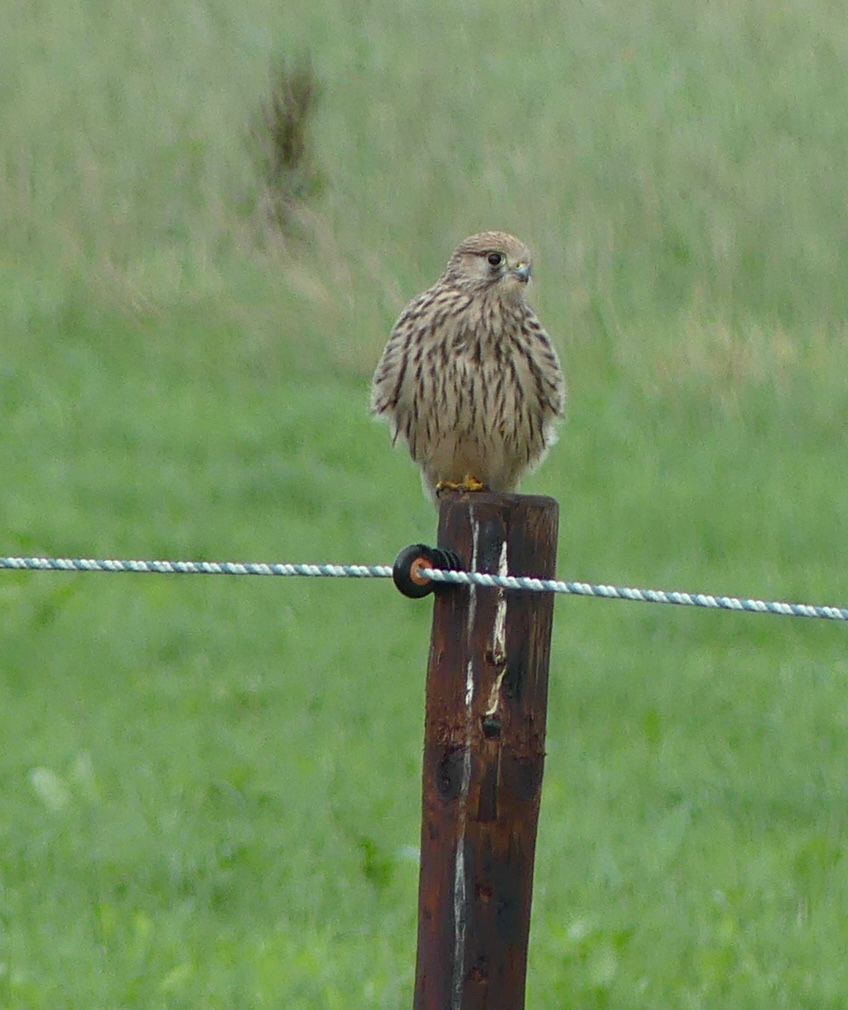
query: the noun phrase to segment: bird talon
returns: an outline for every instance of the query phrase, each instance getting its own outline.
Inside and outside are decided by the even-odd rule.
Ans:
[[[488,491],[488,486],[474,476],[469,474],[460,482],[444,480],[439,481],[436,485],[436,494],[438,495],[445,491],[461,493],[475,493]]]
[[[462,483],[462,490],[466,492],[483,492],[488,491],[488,486],[471,474],[466,475]]]

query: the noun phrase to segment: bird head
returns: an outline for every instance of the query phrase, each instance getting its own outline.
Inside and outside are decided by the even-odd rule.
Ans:
[[[446,277],[457,286],[472,291],[492,291],[509,300],[518,300],[522,298],[532,273],[532,264],[530,251],[525,244],[515,237],[505,232],[489,231],[474,235],[464,240],[453,253],[447,267]]]

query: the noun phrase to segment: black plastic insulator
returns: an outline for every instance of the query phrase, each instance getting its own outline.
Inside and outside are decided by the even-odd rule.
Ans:
[[[441,570],[461,570],[462,566],[459,557],[452,551],[446,549],[430,547],[423,544],[414,544],[403,549],[398,555],[393,566],[393,581],[400,592],[410,598],[422,598],[437,590],[449,588],[446,584],[434,582],[418,574],[421,568],[429,568]]]

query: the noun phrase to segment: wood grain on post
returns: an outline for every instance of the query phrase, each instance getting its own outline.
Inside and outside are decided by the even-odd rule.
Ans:
[[[523,1010],[535,847],[544,758],[548,673],[553,607],[553,595],[450,585],[436,594],[427,681],[418,942],[414,1010]],[[552,498],[478,493],[445,497],[440,506],[438,546],[457,552],[466,570],[553,578],[555,574],[558,505]]]

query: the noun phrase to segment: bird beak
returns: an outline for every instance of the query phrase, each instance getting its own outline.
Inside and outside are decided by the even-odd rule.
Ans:
[[[526,284],[530,280],[531,274],[531,268],[529,264],[520,261],[513,269],[513,273],[521,282]]]

